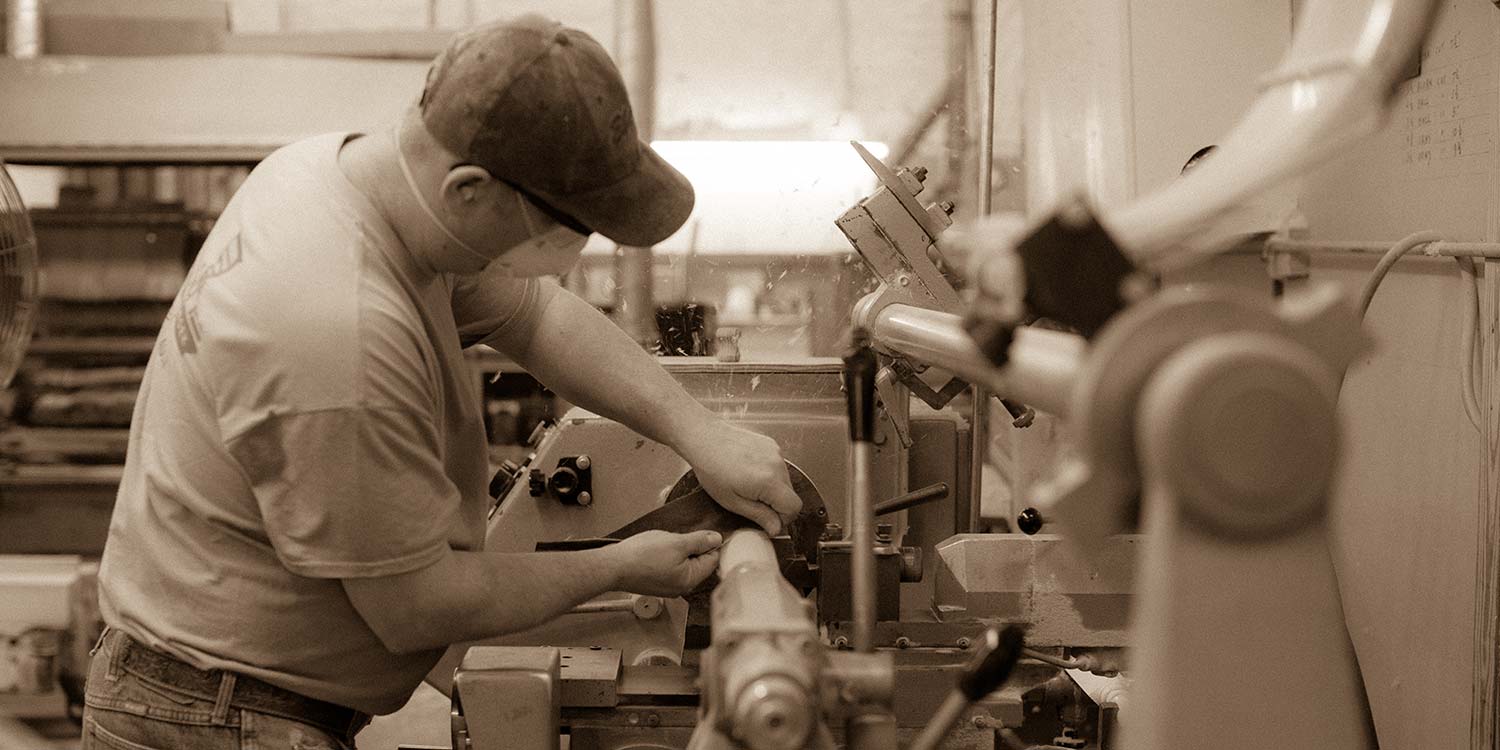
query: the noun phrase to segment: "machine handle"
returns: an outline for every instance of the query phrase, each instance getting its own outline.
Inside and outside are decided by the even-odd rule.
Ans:
[[[949,491],[947,483],[939,482],[878,503],[874,509],[874,515],[880,516],[908,509],[928,502],[946,497]]]
[[[847,401],[850,437],[852,441],[869,443],[874,441],[875,422],[874,418],[875,388],[878,365],[876,356],[870,345],[870,336],[865,328],[855,328],[852,333],[852,346],[843,359],[844,369],[843,375]]]
[[[1002,630],[990,629],[984,634],[980,652],[960,677],[955,689],[951,691],[911,746],[909,750],[935,750],[970,705],[992,692],[1005,682],[1022,654],[1024,631],[1019,626],[1009,625]]]
[[[985,633],[983,650],[959,679],[958,688],[970,702],[975,702],[992,692],[1004,683],[1022,655],[1024,640],[1024,631],[1019,626],[1011,625],[1001,630],[990,629]]]

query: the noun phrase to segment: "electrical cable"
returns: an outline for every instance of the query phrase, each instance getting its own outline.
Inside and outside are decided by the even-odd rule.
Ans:
[[[1402,257],[1412,250],[1419,246],[1441,241],[1442,236],[1435,231],[1418,231],[1400,240],[1383,255],[1362,289],[1359,304],[1360,319],[1363,320],[1377,290],[1392,266]]]
[[[1478,278],[1473,257],[1455,257],[1459,266],[1461,282],[1464,288],[1463,334],[1460,358],[1461,396],[1466,416],[1476,430],[1483,431],[1483,419],[1477,392],[1477,384],[1482,376],[1474,371],[1482,365],[1478,351],[1479,301]],[[1442,241],[1441,235],[1432,231],[1419,231],[1399,240],[1382,256],[1361,290],[1359,309],[1360,318],[1363,320],[1377,290],[1390,270],[1398,260],[1418,247]]]
[[[1475,429],[1483,433],[1483,420],[1478,398],[1476,383],[1483,377],[1474,370],[1481,364],[1477,349],[1479,318],[1479,301],[1478,280],[1474,260],[1470,258],[1456,258],[1460,268],[1460,277],[1465,289],[1464,330],[1461,369],[1461,388],[1466,415]]]

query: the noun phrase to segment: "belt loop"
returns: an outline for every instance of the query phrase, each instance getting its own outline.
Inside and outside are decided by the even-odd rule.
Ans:
[[[121,676],[123,663],[131,646],[131,640],[121,631],[110,630],[107,634],[111,643],[105,644],[101,636],[101,646],[108,659],[106,671],[106,678],[112,682],[117,681]]]
[[[226,725],[233,695],[237,680],[237,674],[229,671],[223,671],[211,719],[214,725]]]

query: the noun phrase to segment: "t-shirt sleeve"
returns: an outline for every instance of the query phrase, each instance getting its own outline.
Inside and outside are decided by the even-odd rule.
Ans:
[[[550,280],[481,273],[452,277],[452,308],[463,347],[485,344],[504,349],[526,346],[546,304],[556,290],[556,284]]]
[[[247,476],[276,555],[289,570],[300,575],[321,578],[376,577],[410,572],[434,563],[448,551],[448,534],[461,507],[459,491],[446,475],[433,447],[439,443],[431,422],[400,409],[353,407],[265,416],[226,443]]]

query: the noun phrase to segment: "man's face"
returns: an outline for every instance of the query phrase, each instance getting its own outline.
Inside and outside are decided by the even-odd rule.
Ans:
[[[587,228],[543,205],[519,188],[468,165],[459,165],[452,170],[444,188],[449,223],[453,226],[453,236],[447,244],[460,243],[460,247],[444,253],[445,257],[461,262],[447,270],[463,273],[486,272],[525,277],[564,274],[575,265],[588,237]]]
[[[514,191],[518,212],[527,231],[527,238],[505,250],[490,264],[494,269],[516,276],[562,275],[571,269],[577,262],[588,240],[586,228],[577,225],[567,226],[565,218],[554,218],[549,211],[519,191]]]

